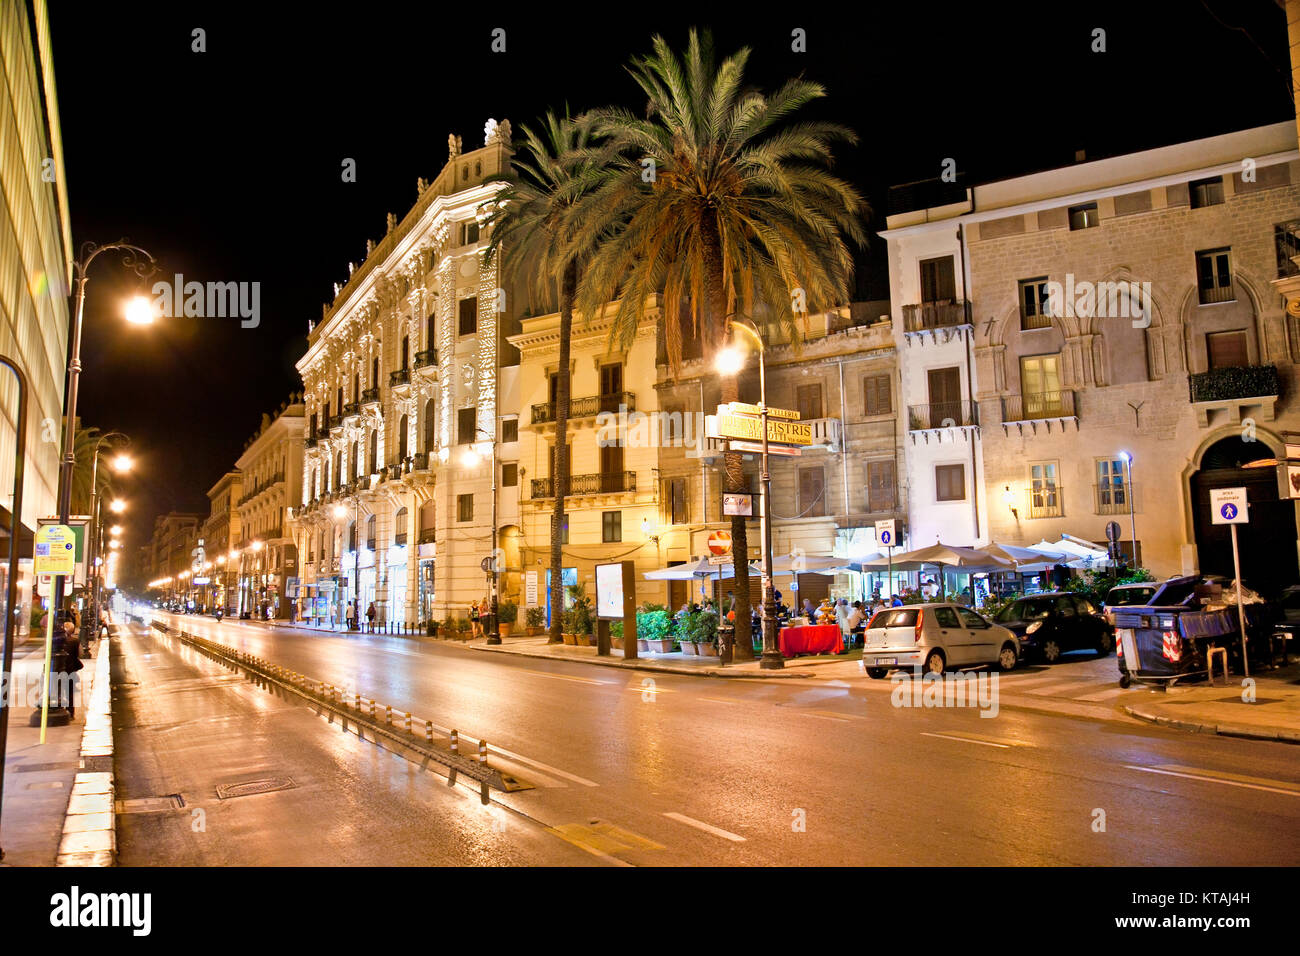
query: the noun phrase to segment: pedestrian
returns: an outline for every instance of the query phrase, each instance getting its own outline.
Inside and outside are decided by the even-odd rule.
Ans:
[[[64,651],[65,657],[64,666],[67,677],[66,684],[68,695],[67,709],[71,718],[75,718],[75,706],[78,682],[77,672],[83,668],[79,653],[79,643],[75,627],[71,621],[66,621],[64,625],[65,638],[64,643]]]
[[[471,626],[472,637],[476,638],[481,636],[480,623],[480,609],[477,601],[473,601],[470,606],[469,615]]]
[[[839,653],[846,653],[852,642],[852,626],[849,622],[849,615],[850,611],[847,599],[839,598],[835,607],[835,620],[840,630],[844,646]]]
[[[810,598],[804,598],[802,605],[803,615],[808,618],[810,624],[815,623],[816,617],[816,609]]]
[[[377,611],[373,600],[369,605],[366,613],[368,624],[369,632],[374,634],[374,628]]]
[[[346,627],[348,631],[354,630],[356,621],[356,609],[355,602],[349,601],[346,608]]]

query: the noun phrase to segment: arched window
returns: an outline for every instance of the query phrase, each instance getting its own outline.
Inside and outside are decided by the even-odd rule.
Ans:
[[[373,550],[376,545],[376,515],[370,515],[366,521],[366,548]]]
[[[355,521],[349,523],[347,536],[348,546],[347,550],[354,551],[357,549],[357,530]]]
[[[430,500],[421,506],[419,513],[419,543],[432,543],[435,539],[436,501]]]
[[[359,471],[360,465],[360,453],[359,442],[354,441],[352,445],[350,476],[354,475]]]
[[[402,464],[408,456],[408,419],[405,414],[399,419],[398,432],[398,462]]]
[[[400,368],[404,370],[409,367],[409,336],[403,336],[401,344],[401,363]]]
[[[341,487],[344,482],[344,476],[343,466],[342,451],[340,448],[335,455],[334,471],[335,477],[335,489]]]
[[[371,378],[371,388],[375,389],[379,387],[379,359],[377,356],[372,359]]]
[[[395,528],[394,543],[398,545],[404,545],[407,543],[408,509],[404,507],[397,512],[395,519]]]
[[[424,412],[423,445],[422,450],[426,453],[432,452],[436,439],[435,431],[436,409],[436,400],[431,398],[425,403]]]
[[[374,474],[378,471],[377,464],[377,447],[378,429],[373,429],[370,433],[368,459],[368,474]]]
[[[353,378],[353,401],[357,403],[360,399],[360,378],[359,373],[354,373]]]
[[[344,403],[344,391],[341,385],[337,389],[337,408],[340,415],[343,411]]]

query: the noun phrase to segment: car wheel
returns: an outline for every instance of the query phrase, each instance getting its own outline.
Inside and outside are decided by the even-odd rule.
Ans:
[[[945,670],[946,666],[944,655],[940,650],[932,650],[925,660],[924,671],[928,673],[942,674]]]
[[[1009,642],[1004,644],[999,653],[997,664],[998,669],[1003,672],[1007,672],[1013,670],[1017,664],[1017,653],[1014,646]]]
[[[1105,657],[1109,655],[1114,648],[1114,639],[1110,632],[1103,632],[1098,642],[1097,651],[1099,657]]]
[[[887,673],[887,668],[879,667],[866,668],[866,672],[869,677],[873,679],[883,679]]]
[[[1060,660],[1062,652],[1059,642],[1054,639],[1048,639],[1042,643],[1041,653],[1044,661],[1049,664],[1053,664]]]
[[[1131,675],[1125,674],[1119,678],[1119,686],[1126,689],[1131,686],[1132,680]]]

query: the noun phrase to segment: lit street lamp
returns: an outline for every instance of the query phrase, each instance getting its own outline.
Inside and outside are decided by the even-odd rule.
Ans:
[[[761,518],[764,559],[762,627],[763,649],[760,661],[760,669],[783,669],[784,660],[777,646],[775,627],[775,602],[773,586],[771,496],[771,482],[769,460],[768,415],[765,387],[765,347],[759,332],[747,323],[730,319],[729,328],[743,330],[758,346],[760,382],[760,424],[762,435],[762,470],[763,502]],[[716,369],[723,375],[737,375],[744,364],[744,355],[732,344],[721,350],[716,357]],[[748,555],[741,555],[740,560],[748,561]]]
[[[1137,545],[1135,518],[1134,488],[1133,475],[1133,456],[1126,451],[1120,453],[1127,466],[1129,483],[1129,502],[1131,525],[1131,547],[1133,563],[1133,570],[1137,570],[1138,562],[1136,549]]]

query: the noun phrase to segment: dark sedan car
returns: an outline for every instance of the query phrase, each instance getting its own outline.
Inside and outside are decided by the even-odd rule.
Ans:
[[[1068,592],[1049,592],[1020,598],[999,612],[995,620],[1015,633],[1020,639],[1024,656],[1039,658],[1048,663],[1055,663],[1064,652],[1082,649],[1095,650],[1099,656],[1107,656],[1114,647],[1114,628],[1102,617],[1101,612],[1086,596]]]

